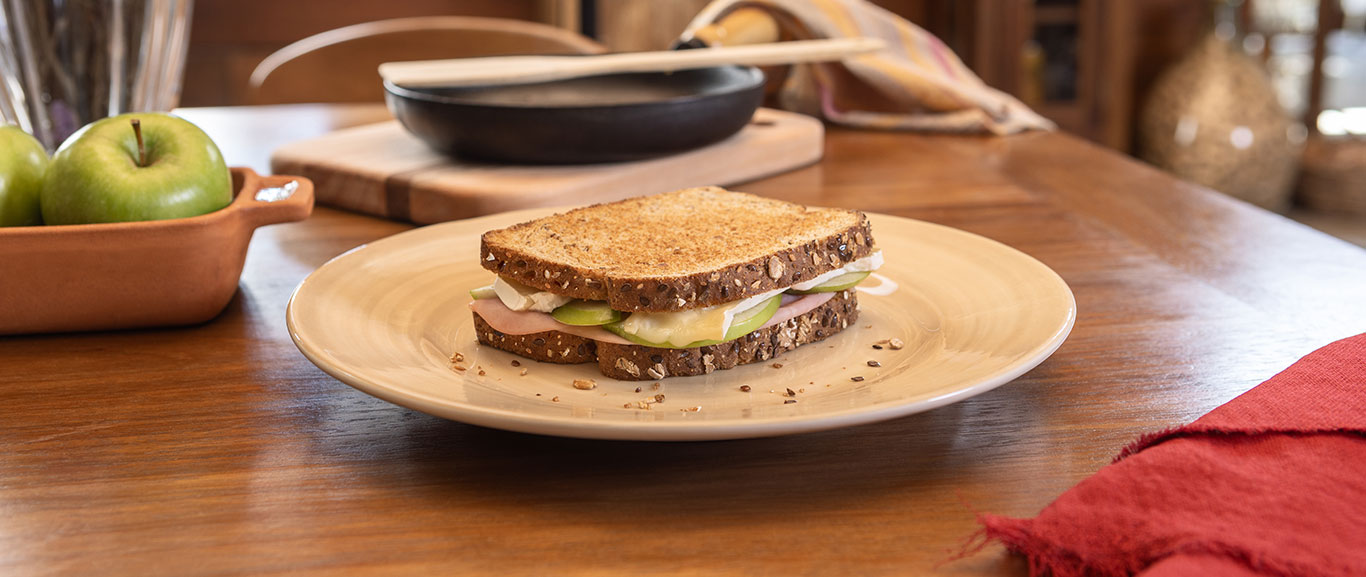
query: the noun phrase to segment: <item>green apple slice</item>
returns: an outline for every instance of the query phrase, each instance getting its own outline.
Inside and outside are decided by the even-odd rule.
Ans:
[[[706,340],[696,341],[680,347],[667,343],[657,343],[646,340],[623,330],[619,321],[603,325],[604,328],[628,340],[638,344],[658,348],[693,348],[712,345],[736,339],[756,330],[771,318],[781,306],[781,295],[776,295],[749,309],[738,313],[733,317],[732,322],[723,339],[717,340]]]
[[[836,276],[817,286],[804,290],[799,290],[793,289],[786,292],[794,294],[808,294],[828,292],[837,292],[849,289],[857,285],[869,276],[872,272],[865,271],[861,272],[851,272]]]
[[[478,300],[498,298],[492,284],[487,286],[481,287],[470,290],[469,293],[473,299]]]
[[[737,313],[733,318],[732,324],[722,342],[738,338],[756,330],[771,318],[781,306],[781,295],[775,295],[769,299],[745,311]]]
[[[576,299],[553,310],[551,314],[556,321],[564,324],[578,326],[597,326],[621,321],[625,316],[622,312],[611,309],[607,302],[580,300]]]

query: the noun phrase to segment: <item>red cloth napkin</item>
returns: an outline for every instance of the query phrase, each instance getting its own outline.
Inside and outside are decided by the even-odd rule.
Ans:
[[[1032,520],[981,515],[987,536],[1028,557],[1032,575],[1077,576],[1141,575],[1145,577],[1201,576],[1366,576],[1366,338],[1365,334],[1330,344],[1304,358],[1280,374],[1186,426],[1145,436],[1122,451],[1113,463],[1065,493]]]

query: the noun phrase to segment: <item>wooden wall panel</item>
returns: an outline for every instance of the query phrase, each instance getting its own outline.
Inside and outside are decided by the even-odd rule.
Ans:
[[[1145,96],[1162,72],[1177,61],[1196,45],[1209,26],[1209,7],[1207,3],[1184,0],[1143,0],[1134,4],[1130,11],[1133,16],[1134,49],[1136,56],[1132,90],[1135,100],[1135,108],[1140,110]]]
[[[433,15],[464,15],[536,20],[544,13],[540,0],[337,0],[315,1],[293,0],[198,0],[194,7],[190,46],[181,99],[181,106],[218,106],[244,103],[247,81],[256,64],[279,48],[311,35],[344,26],[381,19]]]

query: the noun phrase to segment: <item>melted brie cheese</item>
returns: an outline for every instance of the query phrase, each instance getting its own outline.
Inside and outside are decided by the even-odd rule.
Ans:
[[[529,287],[513,281],[506,280],[500,276],[496,278],[493,287],[495,294],[509,309],[516,311],[532,311],[548,313],[574,299],[563,296]]]
[[[792,289],[804,291],[809,290],[841,275],[854,272],[869,272],[874,271],[881,267],[884,262],[882,252],[879,250],[863,258],[849,263],[843,267],[817,276],[809,280],[793,284]]]
[[[706,340],[723,340],[737,314],[758,306],[787,289],[777,289],[738,301],[692,310],[653,313],[647,312],[634,312],[621,323],[622,330],[650,342],[682,347],[694,342]]]

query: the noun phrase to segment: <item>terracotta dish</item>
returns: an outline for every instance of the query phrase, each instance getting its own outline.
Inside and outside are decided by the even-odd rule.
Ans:
[[[186,325],[206,322],[219,314],[235,294],[252,232],[263,225],[307,219],[313,207],[313,186],[309,180],[291,176],[260,176],[248,168],[233,168],[235,200],[223,210],[191,218],[126,223],[0,228],[0,335]]]

